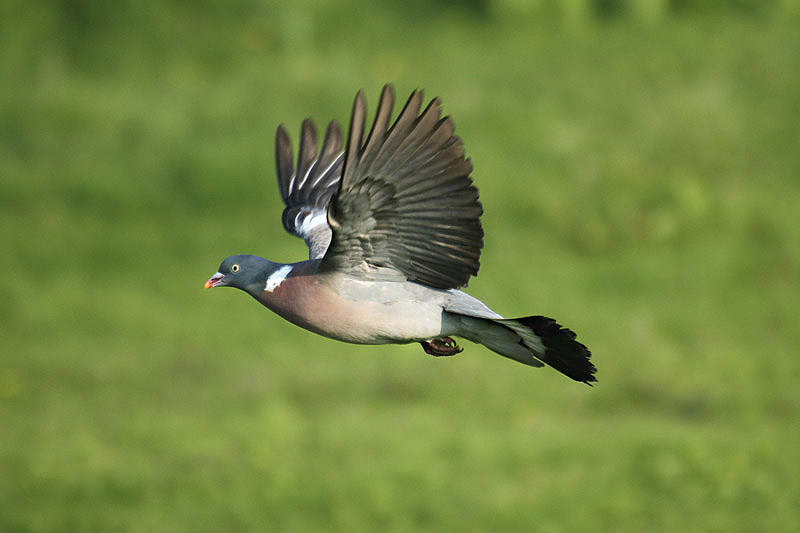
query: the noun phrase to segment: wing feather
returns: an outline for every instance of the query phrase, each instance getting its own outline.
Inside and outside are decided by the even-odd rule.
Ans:
[[[279,188],[286,207],[282,214],[282,222],[288,232],[304,239],[309,247],[309,255],[311,259],[321,258],[327,249],[331,239],[331,231],[327,221],[327,211],[331,199],[338,188],[343,169],[344,155],[342,151],[342,136],[341,129],[335,121],[329,124],[321,148],[318,154],[316,129],[310,118],[302,122],[297,167],[296,173],[292,161],[292,147],[288,134],[282,125],[278,128],[276,136],[276,163]]]
[[[330,204],[328,218],[332,231],[331,243],[323,259],[323,268],[346,270],[369,277],[383,275],[387,270],[397,272],[406,279],[441,289],[457,288],[466,285],[470,276],[477,274],[484,235],[480,222],[482,210],[477,191],[469,177],[473,167],[465,155],[461,141],[454,134],[454,126],[450,117],[442,117],[440,101],[434,98],[420,114],[423,96],[421,91],[414,91],[391,126],[389,122],[395,97],[391,85],[386,85],[382,92],[375,119],[366,138],[364,134],[366,107],[362,91],[355,98],[340,187]]]

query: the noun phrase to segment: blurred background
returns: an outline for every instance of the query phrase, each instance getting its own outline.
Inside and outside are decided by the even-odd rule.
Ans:
[[[800,292],[800,0],[494,0],[373,2],[306,0],[165,1],[5,0],[0,7],[0,261],[0,531],[800,531]],[[541,314],[556,317],[592,349],[600,382],[592,389],[550,370],[527,368],[470,343],[459,357],[432,359],[418,345],[369,347],[338,344],[286,323],[237,290],[204,291],[201,286],[228,254],[248,252],[285,262],[305,259],[306,248],[282,230],[273,156],[274,129],[284,122],[296,138],[302,118],[347,123],[354,92],[363,87],[372,113],[381,87],[393,80],[400,102],[416,87],[441,98],[465,143],[485,209],[483,268],[468,290],[506,316]]]

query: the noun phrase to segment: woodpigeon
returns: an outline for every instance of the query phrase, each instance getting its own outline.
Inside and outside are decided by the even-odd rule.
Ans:
[[[436,356],[453,355],[462,351],[452,337],[462,337],[504,356],[534,367],[548,365],[575,380],[589,384],[596,381],[590,351],[576,339],[576,334],[543,315],[506,319],[475,298],[460,290],[477,271],[484,237],[480,219],[483,210],[470,176],[472,169],[449,116],[442,117],[439,99],[434,99],[422,111],[423,91],[414,91],[394,122],[389,126],[394,102],[394,88],[385,85],[370,132],[365,136],[366,104],[361,90],[356,95],[346,147],[338,123],[331,121],[318,153],[315,127],[309,118],[302,123],[297,169],[293,164],[291,141],[282,125],[277,129],[276,156],[278,184],[286,206],[281,217],[287,232],[304,239],[309,247],[309,260],[284,265],[251,255],[233,255],[224,260],[215,274],[205,284],[205,288],[227,286],[241,289],[286,320],[326,337],[355,344],[421,343],[426,353]]]

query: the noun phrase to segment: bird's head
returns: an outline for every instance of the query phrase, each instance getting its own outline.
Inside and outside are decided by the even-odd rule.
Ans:
[[[264,281],[269,272],[274,269],[274,263],[260,257],[249,255],[235,255],[227,258],[222,262],[218,270],[205,284],[205,289],[224,286],[234,287],[251,293],[264,286]]]

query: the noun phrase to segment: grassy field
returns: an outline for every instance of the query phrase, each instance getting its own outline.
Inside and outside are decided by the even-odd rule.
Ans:
[[[748,9],[683,11],[643,10],[595,16],[577,9],[549,12],[512,2],[404,3],[395,7],[325,2],[211,2],[203,11],[184,3],[11,2],[0,8],[0,274],[0,531],[755,531],[800,531],[800,115],[800,8],[751,13]],[[395,81],[399,99],[418,86],[441,98],[471,156],[486,213],[483,269],[468,290],[503,314],[555,316],[593,350],[600,382],[592,389],[551,371],[524,367],[471,344],[457,358],[429,358],[419,346],[363,347],[342,344],[299,330],[235,290],[202,291],[202,284],[230,253],[250,252],[284,262],[303,259],[305,246],[282,231],[273,157],[274,129],[283,121],[296,138],[302,118],[347,121],[354,91],[365,88],[371,110],[383,82]]]

